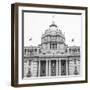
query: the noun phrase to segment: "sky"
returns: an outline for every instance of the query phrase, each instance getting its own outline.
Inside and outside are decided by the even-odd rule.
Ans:
[[[55,23],[62,32],[63,33],[65,34],[65,43],[70,46],[74,45],[79,46],[81,45],[81,22],[82,18],[81,15],[77,15],[61,14],[54,14],[38,13],[28,13],[30,12],[26,13],[25,11],[24,16],[24,46],[28,46],[32,45],[33,46],[38,46],[36,45],[41,44],[41,37],[43,33],[44,33],[47,28],[48,30],[50,23],[51,25],[53,20]],[[74,39],[74,42],[72,42],[72,39]]]

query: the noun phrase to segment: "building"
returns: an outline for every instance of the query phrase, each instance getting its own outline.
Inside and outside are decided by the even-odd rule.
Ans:
[[[44,34],[42,34],[41,39],[41,44],[40,44],[37,46],[24,47],[24,74],[23,72],[25,78],[26,77],[36,77],[57,76],[65,76],[72,75],[77,76],[75,75],[80,75],[80,46],[70,46],[66,45],[65,40],[65,36],[62,32],[54,22],[52,22],[52,23],[47,30],[46,29]]]

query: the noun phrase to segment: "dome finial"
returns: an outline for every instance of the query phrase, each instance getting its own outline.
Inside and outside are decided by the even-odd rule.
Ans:
[[[54,17],[55,17],[53,14],[52,19],[52,24],[48,27],[54,27],[52,26],[57,27],[56,23],[55,25]]]

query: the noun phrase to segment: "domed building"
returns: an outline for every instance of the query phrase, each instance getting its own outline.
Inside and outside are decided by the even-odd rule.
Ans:
[[[65,35],[58,27],[53,21],[52,23],[47,30],[46,29],[44,34],[42,34],[41,39],[41,45],[40,43],[37,47],[35,46],[25,47],[24,50],[24,64],[23,77],[29,78],[34,77],[42,77],[57,76],[61,77],[66,76],[71,76],[69,75],[73,76],[80,75],[80,46],[68,46],[65,42]]]

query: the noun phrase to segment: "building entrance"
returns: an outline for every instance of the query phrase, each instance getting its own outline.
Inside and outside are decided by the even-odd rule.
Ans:
[[[40,66],[40,76],[46,76],[46,61],[41,61],[40,64],[41,68]]]
[[[61,75],[66,75],[66,60],[61,60]]]

